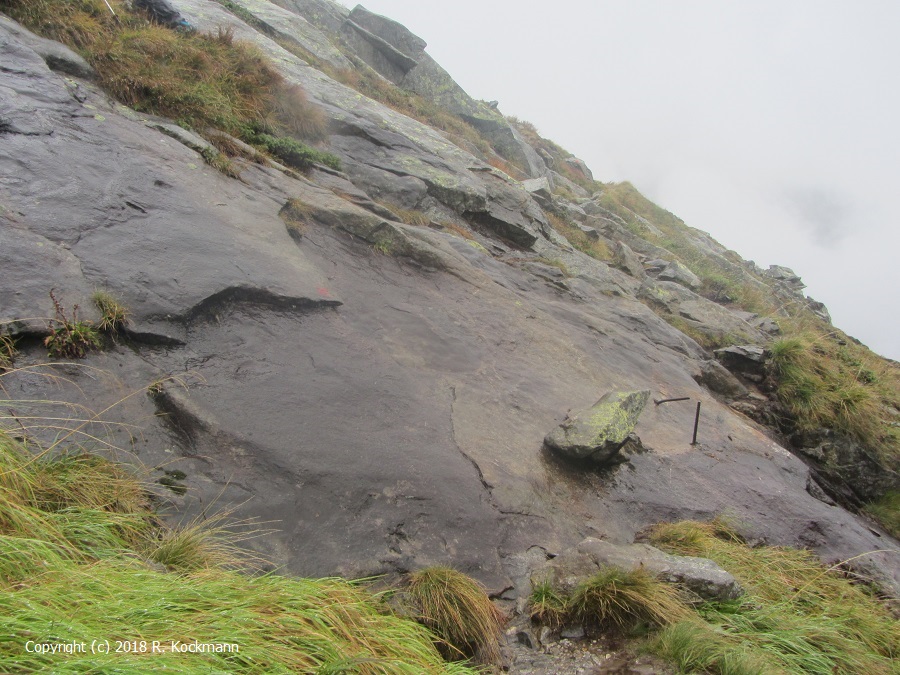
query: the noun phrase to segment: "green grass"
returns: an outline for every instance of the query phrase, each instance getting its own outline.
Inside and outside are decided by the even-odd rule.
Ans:
[[[678,589],[653,578],[642,569],[628,571],[608,567],[579,585],[568,597],[546,582],[536,584],[531,597],[531,615],[534,620],[554,627],[576,623],[632,635],[638,627],[652,630],[642,647],[674,663],[680,672],[727,675],[814,674],[825,675],[887,674],[900,672],[900,631],[893,616],[868,587],[851,583],[837,566],[828,569],[808,551],[766,546],[751,548],[722,520],[707,523],[683,522],[658,525],[651,533],[651,543],[672,553],[712,559],[736,577],[745,589],[745,596],[733,602],[687,602]]]
[[[896,429],[890,410],[899,406],[898,368],[839,334],[809,331],[796,333],[773,343],[770,348],[772,373],[777,385],[776,394],[780,402],[790,411],[798,428],[809,429],[824,426],[847,434],[880,453],[889,462],[896,462],[900,454]]]
[[[864,510],[870,515],[880,522],[883,527],[895,538],[900,539],[900,492],[890,492],[880,499],[865,505]]]
[[[55,307],[56,317],[48,322],[48,334],[44,341],[44,345],[48,350],[48,357],[56,359],[80,359],[85,358],[88,352],[101,347],[100,334],[90,321],[82,321],[78,319],[78,304],[74,305],[71,314],[67,314],[62,305],[51,290],[50,295]]]
[[[245,141],[277,158],[290,167],[305,171],[317,164],[324,165],[336,170],[341,170],[340,159],[334,155],[313,148],[290,137],[278,137],[257,129],[256,124],[243,128],[242,136]]]
[[[101,314],[101,319],[98,325],[99,330],[111,333],[116,333],[124,329],[128,321],[129,311],[117,298],[107,291],[98,290],[93,293],[91,298],[97,308]]]
[[[338,579],[301,579],[271,574],[253,576],[234,570],[247,568],[248,557],[238,550],[222,519],[174,530],[162,525],[153,510],[143,483],[120,465],[77,451],[54,456],[42,451],[36,455],[5,432],[0,430],[0,609],[4,636],[0,643],[0,671],[10,673],[46,672],[187,673],[233,672],[242,673],[350,672],[355,673],[472,673],[465,665],[444,663],[433,643],[438,638],[412,620],[395,616],[365,586]],[[87,642],[98,639],[111,641],[111,654],[43,654],[26,651],[25,642]],[[238,652],[182,654],[171,649],[172,641],[234,644]],[[116,641],[137,641],[147,652],[115,652]],[[164,564],[170,572],[158,571],[156,563]],[[156,640],[159,652],[151,652]]]
[[[703,523],[683,522],[658,526],[650,537],[655,545],[677,554],[707,557],[719,563],[742,583],[747,592],[740,602],[709,603],[698,608],[698,616],[664,629],[650,646],[653,651],[675,661],[684,672],[751,673],[887,674],[900,672],[900,632],[894,619],[865,586],[853,585],[837,569],[827,568],[807,551],[777,547],[749,547],[723,522]]]
[[[496,663],[499,659],[498,639],[501,631],[502,617],[479,584],[460,572],[448,567],[431,567],[411,574],[405,594],[420,621],[441,638],[441,648],[449,658],[476,657],[484,663]]]
[[[618,631],[629,631],[642,624],[654,626],[666,625],[687,617],[689,613],[676,588],[661,581],[643,569],[625,570],[614,567],[606,567],[574,589],[568,603],[571,614],[581,621]]]

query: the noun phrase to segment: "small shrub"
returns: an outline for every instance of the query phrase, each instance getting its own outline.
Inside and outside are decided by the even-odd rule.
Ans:
[[[310,169],[316,164],[324,165],[339,171],[341,167],[340,159],[332,154],[314,149],[292,138],[282,137],[277,137],[260,130],[259,126],[245,127],[243,134],[244,140],[264,150],[289,166],[304,171]]]
[[[642,569],[626,570],[608,566],[577,587],[573,593],[570,602],[572,613],[581,620],[604,627],[624,631],[631,630],[639,624],[666,625],[689,617],[689,610],[679,597],[677,589],[661,581]]]
[[[240,171],[236,165],[226,155],[214,148],[205,148],[201,151],[201,155],[206,163],[213,168],[223,174],[232,178],[240,179]]]
[[[447,567],[430,567],[410,575],[407,593],[420,621],[442,639],[445,647],[444,651],[449,657],[474,656],[487,663],[496,662],[499,658],[498,640],[502,623],[501,615],[478,583],[460,572]]]
[[[129,312],[126,307],[122,304],[112,295],[108,292],[100,290],[93,292],[92,299],[95,305],[101,314],[101,320],[98,327],[101,331],[112,333],[116,333],[124,329],[127,324]]]
[[[44,341],[50,358],[63,358],[76,359],[85,358],[87,352],[93,349],[99,349],[101,345],[100,336],[98,332],[91,322],[78,320],[77,316],[78,308],[77,304],[73,306],[71,319],[68,318],[61,304],[51,290],[50,295],[55,307],[56,318],[48,323],[49,334]]]

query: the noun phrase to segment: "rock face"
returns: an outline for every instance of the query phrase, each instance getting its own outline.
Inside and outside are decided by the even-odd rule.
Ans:
[[[618,545],[594,538],[586,538],[574,548],[561,554],[533,573],[532,578],[537,581],[549,581],[554,587],[569,593],[604,567],[615,567],[627,570],[643,569],[667,582],[680,584],[705,600],[725,601],[738,599],[743,593],[743,589],[735,578],[713,561],[703,558],[671,555],[647,544]]]
[[[588,460],[597,464],[605,464],[611,462],[634,428],[640,415],[650,396],[650,390],[624,392],[609,392],[590,408],[569,414],[564,422],[545,437],[545,445],[566,457],[580,460]]]
[[[426,42],[397,22],[369,11],[359,4],[350,13],[342,28],[342,35],[357,55],[382,75],[396,84],[440,105],[480,130],[503,156],[516,164],[534,178],[547,173],[546,165],[533,148],[523,141],[503,116],[490,106],[472,99],[453,79],[448,73],[425,52]]]
[[[617,544],[631,543],[639,530],[658,521],[732,514],[747,538],[810,548],[831,562],[853,558],[887,588],[900,589],[896,542],[875,535],[861,519],[808,493],[809,468],[719,401],[693,378],[709,357],[698,344],[651,311],[641,289],[665,290],[672,312],[741,327],[751,345],[767,339],[743,318],[675,282],[647,280],[585,255],[552,228],[538,200],[549,201],[543,185],[531,192],[433,129],[365,97],[332,79],[212,0],[171,0],[176,9],[200,31],[227,27],[269,56],[290,83],[301,85],[329,121],[327,148],[341,157],[345,172],[286,173],[277,166],[235,160],[241,180],[225,177],[202,160],[203,141],[166,121],[115,104],[89,80],[51,70],[40,40],[0,20],[0,332],[16,334],[20,370],[3,373],[3,391],[17,415],[34,401],[61,400],[109,412],[85,429],[160,480],[164,467],[184,472],[184,495],[156,486],[180,519],[206,511],[211,503],[239,505],[238,516],[277,522],[274,533],[251,543],[273,564],[303,575],[361,576],[396,572],[433,563],[451,564],[512,597],[529,592],[517,562],[527,553],[565,551],[590,535]],[[77,366],[50,365],[74,384],[64,388],[28,369],[47,361],[41,341],[54,310],[49,291],[85,319],[98,319],[89,296],[98,287],[112,292],[132,313],[127,333]],[[652,453],[629,443],[629,466],[606,472],[582,471],[543,448],[542,439],[568,407],[611,390],[627,391],[604,435],[575,452],[599,460],[634,432]],[[278,4],[234,0],[283,38],[290,32],[321,59],[359,59],[338,39],[351,12],[327,0],[279,0]],[[645,260],[669,254],[634,233],[584,189],[550,173],[550,204],[609,243],[620,241]],[[664,397],[686,396],[703,402],[702,451],[689,445],[693,413],[689,406],[647,406],[648,388]],[[448,226],[404,226],[376,198],[423,211]],[[393,36],[357,13],[357,24],[401,52],[403,32]],[[597,428],[578,413],[554,438]]]

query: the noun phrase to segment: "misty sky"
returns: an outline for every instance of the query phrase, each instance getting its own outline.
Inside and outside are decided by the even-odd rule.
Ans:
[[[428,42],[428,52],[475,98],[500,101],[500,111],[531,121],[545,135],[585,160],[600,181],[630,180],[651,199],[759,265],[782,264],[793,268],[807,282],[807,293],[829,306],[835,324],[882,354],[900,360],[900,302],[900,230],[891,200],[900,185],[900,8],[899,2],[770,1],[664,0],[523,2],[510,0],[460,0],[437,3],[408,0],[366,0],[366,8],[398,20]]]

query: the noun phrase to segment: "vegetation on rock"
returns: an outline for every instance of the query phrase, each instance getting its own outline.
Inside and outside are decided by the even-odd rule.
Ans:
[[[395,616],[363,586],[338,579],[300,579],[274,575],[249,575],[239,571],[255,565],[233,545],[238,534],[220,520],[173,530],[160,523],[144,484],[120,465],[80,451],[35,454],[0,429],[0,595],[0,609],[7,638],[0,642],[0,670],[7,672],[110,670],[123,673],[228,671],[246,673],[341,672],[371,673],[400,672],[467,673],[467,666],[444,663],[432,643],[437,638],[415,622]],[[99,636],[112,642],[110,654],[53,654],[24,649],[25,642],[91,641]],[[234,644],[225,652],[180,653],[177,645]],[[116,651],[114,640],[137,640],[133,649]]]
[[[263,131],[264,127],[257,125],[248,125],[243,129],[242,136],[246,141],[280,160],[290,167],[302,170],[307,170],[316,164],[320,164],[339,171],[341,167],[340,159],[329,153],[312,148],[290,137],[277,137]]]
[[[102,331],[112,333],[116,333],[122,330],[127,325],[129,312],[125,306],[114,296],[110,292],[99,290],[93,293],[92,300],[101,314],[101,318],[98,328]]]
[[[900,407],[900,369],[835,331],[829,332],[800,332],[775,342],[771,346],[773,373],[777,383],[776,393],[779,400],[793,416],[796,425],[801,431],[825,427],[851,435],[864,444],[880,452],[890,463],[900,460],[900,436],[895,425],[898,419],[891,411]]]
[[[130,9],[122,0],[110,0],[115,17],[104,0],[0,0],[0,8],[38,34],[61,42],[79,51],[98,72],[101,85],[117,99],[137,110],[171,117],[183,125],[201,130],[212,127],[237,135],[249,125],[265,124],[280,134],[315,140],[323,139],[326,129],[324,117],[317,107],[310,104],[299,87],[287,84],[255,46],[235,40],[233,31],[227,29],[212,33],[175,31],[153,23],[140,11]],[[324,153],[314,161],[327,163]]]
[[[598,260],[609,262],[612,258],[612,254],[604,241],[591,238],[567,219],[551,212],[546,214],[548,220],[557,232],[565,237],[574,248]]]
[[[100,334],[90,321],[78,320],[79,305],[75,304],[69,317],[51,289],[50,296],[55,307],[56,317],[48,322],[49,335],[44,339],[44,345],[48,350],[48,357],[58,359],[62,358],[75,359],[84,358],[88,352],[101,347]]]
[[[462,573],[449,567],[429,567],[410,575],[406,593],[420,621],[441,638],[440,647],[448,658],[475,657],[486,663],[493,663],[499,660],[498,639],[501,631],[502,617],[485,592],[482,586]]]
[[[892,616],[865,585],[851,583],[837,566],[827,568],[807,551],[776,547],[749,547],[729,526],[718,520],[708,523],[684,522],[658,525],[651,534],[652,543],[672,553],[712,559],[735,576],[748,593],[739,600],[724,602],[693,602],[681,590],[657,580],[643,570],[604,569],[577,587],[569,597],[560,593],[548,583],[536,583],[531,598],[531,618],[551,626],[581,623],[633,633],[637,627],[657,627],[646,643],[646,649],[674,662],[684,672],[700,672],[727,675],[734,673],[817,673],[821,674],[894,673],[900,656],[900,633]]]
[[[900,492],[890,492],[882,498],[866,505],[864,510],[879,521],[893,537],[900,539]]]
[[[755,672],[818,673],[894,673],[900,656],[900,633],[893,618],[866,586],[850,583],[839,566],[826,567],[808,551],[777,547],[750,547],[723,523],[685,522],[658,526],[651,537],[655,545],[678,554],[710,558],[735,576],[748,592],[739,603],[706,603],[696,608],[700,620],[685,621],[664,630],[652,645],[653,651],[675,660],[682,669],[718,673]]]

